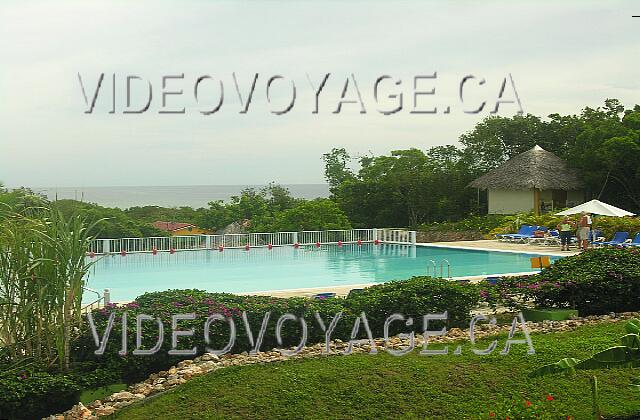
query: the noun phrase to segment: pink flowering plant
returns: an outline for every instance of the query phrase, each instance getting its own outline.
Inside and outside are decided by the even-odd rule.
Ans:
[[[539,307],[572,308],[577,309],[581,316],[614,312],[638,311],[640,307],[640,249],[632,246],[627,248],[606,248],[592,249],[575,256],[566,257],[556,261],[549,267],[534,275],[502,278],[494,285],[484,282],[482,295],[485,301],[494,307],[504,306],[516,309],[533,305]]]

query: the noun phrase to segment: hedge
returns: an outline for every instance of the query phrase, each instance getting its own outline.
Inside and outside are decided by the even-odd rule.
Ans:
[[[116,312],[116,322],[110,335],[105,354],[100,356],[95,355],[95,343],[86,323],[81,335],[75,344],[73,354],[76,361],[89,362],[120,372],[124,381],[131,382],[145,378],[148,374],[165,369],[182,359],[168,354],[171,346],[171,314],[197,313],[196,321],[180,321],[179,330],[194,329],[193,337],[180,337],[179,349],[189,349],[196,346],[199,354],[205,352],[204,325],[209,314],[217,313],[233,318],[236,329],[236,341],[230,352],[235,353],[250,351],[251,347],[241,314],[246,310],[254,338],[258,335],[265,313],[271,312],[261,351],[297,345],[301,337],[301,326],[299,322],[287,321],[282,329],[283,346],[278,345],[275,332],[276,323],[281,315],[289,313],[305,319],[308,330],[307,344],[324,342],[326,336],[313,315],[317,310],[327,327],[336,314],[343,313],[331,337],[346,340],[350,338],[355,319],[364,311],[375,338],[383,336],[385,318],[398,312],[415,319],[412,329],[419,332],[422,325],[422,314],[449,312],[450,325],[458,325],[470,319],[470,312],[479,302],[479,293],[477,287],[470,285],[463,286],[455,282],[425,277],[415,277],[408,280],[389,282],[368,288],[347,298],[334,298],[319,300],[298,297],[288,298],[277,298],[265,296],[243,296],[221,293],[211,293],[199,290],[174,290],[144,294],[125,306],[108,308],[92,312],[99,335],[103,333],[111,313]],[[135,318],[137,314],[144,314],[163,319],[164,337],[160,350],[152,356],[135,356],[130,353],[135,347]],[[211,348],[220,349],[228,342],[230,329],[226,322],[213,322],[210,330]],[[157,342],[157,327],[155,322],[149,321],[143,324],[143,348],[149,349]],[[127,311],[129,356],[118,355],[121,345],[121,316]],[[359,338],[366,338],[365,329],[361,325]],[[436,324],[430,324],[429,328],[434,329]]]
[[[39,419],[51,414],[65,411],[78,401],[82,389],[71,376],[60,374],[52,374],[44,372],[34,372],[20,371],[0,374],[0,418],[21,419]]]
[[[573,308],[578,310],[581,316],[633,311],[640,311],[640,248],[602,248],[592,249],[577,255],[559,259],[550,267],[535,275],[502,279],[496,287],[485,287],[481,293],[491,304],[502,304],[514,307],[521,306],[527,302],[532,302],[539,307]]]

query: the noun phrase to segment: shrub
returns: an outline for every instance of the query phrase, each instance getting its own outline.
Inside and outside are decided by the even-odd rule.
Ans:
[[[116,311],[116,320],[104,355],[98,357],[94,353],[96,346],[86,322],[73,351],[77,361],[92,361],[120,372],[123,380],[130,382],[144,378],[150,373],[165,369],[179,361],[180,357],[168,355],[171,345],[171,315],[196,313],[197,319],[179,322],[179,330],[194,329],[193,337],[180,337],[179,349],[189,349],[195,346],[199,354],[203,354],[207,346],[204,337],[204,324],[209,315],[216,313],[233,318],[236,329],[236,341],[230,352],[237,353],[252,350],[241,314],[246,310],[253,337],[257,338],[265,313],[271,312],[266,332],[260,350],[278,348],[275,332],[276,323],[281,315],[289,313],[305,319],[308,329],[308,343],[324,341],[324,333],[315,320],[314,312],[318,310],[327,326],[336,313],[344,311],[343,299],[314,300],[305,298],[277,298],[266,296],[243,296],[221,293],[210,293],[198,290],[172,290],[164,292],[147,293],[127,305],[98,310],[93,312],[99,335],[103,333],[111,312]],[[127,311],[129,353],[136,344],[135,318],[137,314],[144,314],[163,319],[164,339],[160,350],[152,356],[117,355],[121,347],[122,314]],[[214,322],[211,326],[209,336],[211,341],[210,348],[222,349],[229,340],[230,326],[225,322]],[[297,345],[301,337],[301,326],[299,322],[287,321],[282,328],[283,347]],[[148,349],[154,346],[158,337],[156,322],[149,321],[143,324],[143,348]],[[347,338],[352,325],[352,319],[347,314],[334,333],[334,337]]]
[[[0,418],[23,419],[41,418],[52,413],[62,412],[68,409],[78,401],[80,394],[80,388],[71,377],[59,374],[51,374],[43,372],[36,372],[32,374],[25,372],[17,373],[13,372],[0,375]]]
[[[640,309],[640,249],[599,248],[558,260],[550,267],[538,274],[526,277],[517,277],[504,279],[494,288],[487,288],[487,300],[515,306],[522,302],[531,301],[541,307],[570,307],[578,310],[580,315],[605,314],[611,312],[636,311]]]
[[[417,230],[422,231],[478,231],[485,234],[504,225],[505,223],[505,219],[509,216],[497,215],[487,215],[485,216],[470,216],[461,220],[453,222],[443,222],[428,224],[422,224],[418,226]]]
[[[171,315],[196,313],[196,320],[180,321],[179,330],[194,329],[193,337],[180,337],[179,349],[190,349],[195,346],[200,354],[205,352],[204,324],[209,315],[216,313],[233,318],[236,328],[236,341],[230,352],[237,353],[252,350],[241,314],[246,311],[254,338],[258,335],[265,313],[271,312],[261,350],[297,345],[301,338],[301,326],[299,322],[287,321],[282,329],[283,346],[278,345],[275,332],[276,324],[281,315],[289,313],[305,319],[308,330],[308,344],[323,342],[326,336],[313,315],[318,311],[326,327],[338,312],[343,313],[331,337],[349,340],[356,316],[365,311],[374,336],[382,337],[385,318],[394,313],[400,313],[415,318],[413,329],[420,332],[421,316],[425,314],[448,311],[451,325],[457,325],[468,320],[470,311],[479,301],[478,287],[471,285],[463,286],[450,281],[425,277],[416,277],[408,280],[392,282],[371,287],[346,299],[338,298],[319,300],[297,297],[284,299],[265,296],[243,296],[221,293],[210,293],[198,290],[174,290],[144,294],[130,304],[93,311],[93,316],[101,339],[110,315],[115,311],[116,320],[103,356],[94,355],[96,345],[86,322],[80,336],[75,343],[73,352],[76,362],[94,363],[104,369],[118,372],[122,381],[131,382],[145,378],[148,374],[165,369],[182,359],[168,354],[171,344]],[[151,356],[117,355],[121,347],[122,315],[126,310],[128,321],[127,341],[129,353],[134,349],[136,341],[135,318],[137,314],[145,314],[163,319],[164,339],[159,351]],[[228,343],[230,330],[227,322],[213,322],[210,329],[211,348],[220,349]],[[154,346],[158,337],[156,322],[148,321],[143,324],[142,340],[143,348],[148,349]],[[364,327],[360,327],[360,337],[366,337]],[[435,322],[429,329],[438,328]]]
[[[408,280],[388,282],[370,287],[357,294],[351,296],[347,299],[345,304],[354,315],[365,312],[372,328],[378,336],[382,336],[385,319],[395,313],[399,313],[414,318],[414,328],[416,331],[421,324],[422,316],[431,313],[437,313],[448,312],[449,325],[460,325],[469,321],[470,312],[478,303],[480,297],[478,288],[471,284],[461,284],[452,281],[427,277],[414,277]]]
[[[515,215],[501,217],[502,222],[489,231],[490,235],[508,233],[517,231],[520,226],[524,224],[543,226],[553,229],[562,221],[563,217],[550,214],[536,215],[532,213],[523,213]],[[611,238],[616,231],[626,231],[633,235],[640,231],[640,218],[636,217],[617,217],[595,216],[593,219],[593,228],[602,231],[605,237]],[[575,215],[570,218],[576,222],[579,220],[579,215]],[[487,216],[491,220],[501,220],[499,219],[494,219],[494,216]]]

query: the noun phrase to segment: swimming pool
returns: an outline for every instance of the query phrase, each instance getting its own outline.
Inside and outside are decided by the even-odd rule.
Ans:
[[[427,274],[427,270],[433,271],[431,260],[436,261],[439,272],[441,260],[449,260],[451,267],[451,276],[465,276],[509,273],[531,271],[530,258],[538,254],[527,254],[439,247],[385,244],[377,245],[366,243],[360,246],[352,244],[342,246],[330,245],[302,247],[298,249],[291,247],[253,248],[249,251],[239,249],[188,251],[153,255],[149,253],[129,254],[124,257],[117,254],[101,257],[92,268],[87,286],[97,290],[110,289],[112,301],[129,301],[146,292],[173,289],[197,288],[215,292],[246,292],[339,286],[368,283],[378,283]]]

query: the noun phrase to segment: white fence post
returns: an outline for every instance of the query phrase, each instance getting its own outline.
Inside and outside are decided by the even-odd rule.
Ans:
[[[104,305],[107,306],[111,303],[110,294],[110,289],[104,289],[104,293],[103,297],[104,301]]]
[[[211,249],[216,246],[235,248],[245,247],[247,243],[252,247],[265,247],[269,244],[276,246],[299,244],[304,245],[319,243],[323,244],[344,243],[354,243],[358,240],[365,242],[373,242],[378,241],[386,243],[410,244],[415,245],[417,241],[416,232],[402,229],[373,228],[369,229],[286,232],[212,235],[201,235],[166,237],[125,238],[115,239],[96,239],[90,244],[88,252],[102,253],[103,254],[124,252],[128,253],[157,251],[184,250],[196,250]]]

